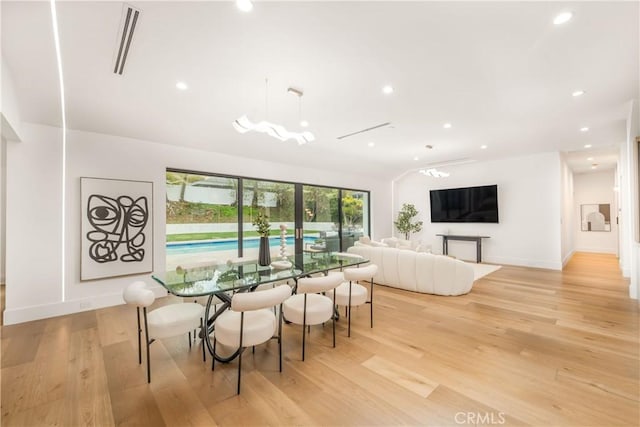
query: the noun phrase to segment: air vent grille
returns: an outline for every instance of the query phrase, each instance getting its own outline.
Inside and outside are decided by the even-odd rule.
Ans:
[[[455,159],[443,161],[428,163],[422,165],[426,168],[444,167],[449,166],[461,165],[476,162],[477,160],[470,158],[462,158],[458,159]]]
[[[120,37],[117,48],[117,55],[114,68],[114,73],[121,75],[123,74],[124,68],[131,45],[135,29],[141,12],[138,10],[126,4],[123,9],[123,16],[121,22],[121,26]]]
[[[392,122],[388,122],[380,124],[364,129],[351,133],[337,137],[338,140],[344,139],[355,135],[363,133],[372,131],[383,127],[390,126]]]

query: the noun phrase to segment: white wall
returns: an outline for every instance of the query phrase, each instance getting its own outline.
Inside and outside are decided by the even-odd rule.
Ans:
[[[6,261],[5,257],[6,251],[6,153],[7,141],[3,136],[0,140],[0,284],[5,284],[5,269]]]
[[[626,255],[624,261],[621,265],[623,269],[623,274],[630,278],[630,285],[629,292],[631,297],[638,299],[640,284],[640,175],[639,171],[640,161],[640,151],[636,139],[640,134],[640,111],[639,98],[629,102],[629,111],[627,121],[627,139],[621,151],[621,162],[627,173],[620,187],[621,197],[627,196],[627,203],[622,206],[628,220],[627,227],[627,234],[622,236],[621,249],[625,249]]]
[[[633,298],[638,299],[638,290],[640,279],[640,245],[639,241],[640,225],[640,219],[638,171],[639,156],[636,138],[640,133],[640,111],[637,99],[629,102],[627,122],[627,138],[621,146],[619,162],[619,178],[620,184],[619,189],[620,211],[620,264],[624,277],[630,277],[629,295]]]
[[[12,323],[12,309],[32,307],[37,311],[39,307],[62,299],[62,247],[61,243],[62,205],[61,200],[62,174],[61,161],[62,157],[61,130],[37,126],[31,127],[23,126],[23,142],[7,144],[6,219],[6,304],[5,317],[6,323]]]
[[[106,135],[76,131],[68,131],[67,150],[64,272],[66,279],[62,285],[61,228],[61,146],[59,129],[39,125],[23,124],[24,142],[12,146],[8,153],[9,165],[7,227],[11,232],[7,236],[7,278],[7,308],[3,317],[8,324],[122,303],[121,292],[125,285],[136,279],[141,279],[154,286],[150,274],[80,282],[80,176],[120,179],[154,181],[153,207],[154,271],[163,271],[165,264],[165,172],[167,167],[245,176],[370,190],[372,195],[373,235],[388,235],[390,231],[390,187],[388,183],[369,177],[312,169],[304,165],[294,166],[249,159]],[[163,289],[156,287],[159,295]]]
[[[562,229],[561,244],[561,254],[563,267],[569,261],[575,250],[575,243],[574,239],[576,218],[574,212],[574,183],[573,174],[566,160],[566,155],[561,154],[561,182],[562,218],[561,231]]]
[[[7,63],[2,56],[1,61],[0,76],[0,187],[0,284],[5,284],[6,224],[6,148],[8,144],[12,144],[20,141],[21,129],[21,118],[15,93],[13,78]]]
[[[574,202],[573,211],[576,219],[575,224],[575,250],[579,251],[617,254],[618,248],[618,226],[616,222],[617,209],[614,191],[615,181],[615,170],[609,170],[596,173],[583,173],[574,175]],[[611,209],[611,232],[601,231],[582,231],[581,222],[581,206],[587,204],[609,204]]]
[[[2,126],[2,136],[11,141],[21,141],[21,116],[19,110],[17,99],[15,95],[15,89],[11,70],[5,60],[1,57],[0,80],[1,81],[0,88],[1,93],[0,100],[1,98],[0,118]]]
[[[561,244],[561,218],[560,153],[544,153],[536,155],[441,168],[452,175],[447,178],[431,178],[418,173],[410,173],[394,181],[394,219],[402,203],[413,203],[420,212],[419,217],[424,223],[423,230],[412,238],[432,245],[433,250],[442,252],[441,238],[435,235],[447,231],[452,234],[486,235],[491,237],[483,242],[483,261],[491,263],[517,265],[556,269],[562,269]],[[429,190],[494,184],[498,184],[499,214],[499,224],[431,224],[430,217]],[[467,242],[450,242],[449,253],[459,258],[475,261],[475,245]]]

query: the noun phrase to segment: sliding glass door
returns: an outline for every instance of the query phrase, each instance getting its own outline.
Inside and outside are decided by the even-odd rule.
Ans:
[[[253,223],[258,212],[268,216],[271,227],[270,234],[271,258],[276,260],[280,256],[281,248],[280,240],[281,226],[286,228],[285,252],[289,255],[306,252],[325,252],[344,251],[355,243],[360,236],[369,234],[369,192],[285,182],[175,170],[167,170],[166,179],[167,269],[171,270],[181,265],[217,262],[224,262],[235,257],[257,258],[259,237]]]
[[[243,220],[242,257],[257,258],[259,249],[259,236],[253,224],[256,215],[260,212],[267,216],[271,225],[270,236],[271,257],[274,261],[280,255],[280,242],[281,226],[285,226],[287,234],[285,241],[287,254],[294,254],[294,245],[293,232],[295,224],[295,215],[294,184],[280,182],[243,179]]]
[[[358,239],[364,235],[369,235],[369,193],[363,191],[341,190],[341,206],[342,228],[341,237],[343,250],[353,246]]]
[[[218,260],[222,262],[226,259],[237,256],[239,248],[239,237],[237,191],[239,180],[234,178],[168,171],[166,175],[166,269],[172,270],[181,265]]]
[[[302,185],[302,222],[303,250],[310,252],[323,252],[340,251],[340,219],[338,211],[339,197],[339,189],[326,187]]]

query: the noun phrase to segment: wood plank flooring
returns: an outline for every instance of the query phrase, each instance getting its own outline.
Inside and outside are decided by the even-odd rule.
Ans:
[[[435,425],[634,426],[640,425],[639,368],[639,313],[637,301],[628,299],[628,281],[621,277],[615,256],[577,253],[563,272],[507,266],[476,282],[470,295],[456,297],[426,296],[377,285],[375,295],[375,326],[370,330],[368,306],[353,310],[352,338],[347,338],[344,318],[337,325],[337,348],[331,348],[331,326],[312,327],[305,363],[300,360],[301,332],[299,326],[285,325],[283,373],[277,371],[277,342],[265,344],[243,358],[242,395],[236,396],[236,363],[218,364],[212,373],[209,361],[204,365],[198,345],[189,350],[186,336],[162,340],[151,345],[152,383],[147,385],[144,366],[137,363],[135,309],[122,306],[2,327],[1,402],[2,426],[89,426],[136,425],[140,426],[355,425]],[[165,297],[155,305],[170,303]]]

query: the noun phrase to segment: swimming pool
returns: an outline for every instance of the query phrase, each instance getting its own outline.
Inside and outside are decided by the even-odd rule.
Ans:
[[[169,255],[207,252],[218,251],[237,250],[238,246],[237,240],[214,240],[212,241],[186,242],[168,242],[166,245],[166,254]],[[244,249],[259,248],[259,238],[250,238],[243,241],[243,245]],[[269,238],[270,247],[280,247],[280,237],[273,236]],[[287,248],[293,248],[294,244],[294,237],[290,236],[286,238]],[[304,243],[314,243],[317,237],[304,237]]]

